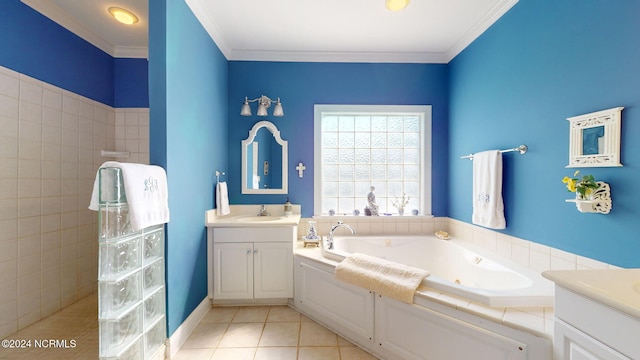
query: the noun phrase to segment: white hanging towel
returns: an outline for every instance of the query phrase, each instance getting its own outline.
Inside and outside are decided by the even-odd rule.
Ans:
[[[226,215],[230,214],[230,209],[228,195],[228,188],[226,182],[218,182],[216,186],[216,215]]]
[[[160,166],[131,163],[122,163],[109,161],[102,164],[100,168],[109,167],[121,168],[125,192],[129,209],[129,217],[131,225],[133,231],[137,231],[145,228],[149,226],[157,225],[169,222],[170,218],[168,203],[168,190],[166,174],[165,170]],[[95,180],[89,209],[97,211],[99,202],[99,169]]]
[[[502,153],[498,150],[491,150],[478,153],[473,155],[473,206],[472,223],[489,228],[498,229],[502,229],[506,228],[506,221],[504,215],[504,207],[502,195]]]

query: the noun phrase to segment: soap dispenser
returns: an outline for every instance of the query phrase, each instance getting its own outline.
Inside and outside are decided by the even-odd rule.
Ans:
[[[290,202],[288,196],[287,199],[284,205],[284,214],[285,216],[289,216],[292,215],[292,205]]]

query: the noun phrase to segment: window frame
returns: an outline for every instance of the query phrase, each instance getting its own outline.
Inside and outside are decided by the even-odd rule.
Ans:
[[[322,144],[321,140],[323,115],[386,115],[419,115],[422,119],[420,135],[421,150],[420,155],[420,182],[421,198],[419,202],[419,210],[421,215],[432,216],[432,105],[363,105],[315,104],[314,109],[314,216],[328,215],[322,213]]]

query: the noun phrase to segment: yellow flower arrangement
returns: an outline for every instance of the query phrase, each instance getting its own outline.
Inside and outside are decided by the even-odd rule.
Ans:
[[[566,184],[567,190],[570,192],[574,192],[578,194],[580,198],[584,199],[590,196],[599,186],[592,175],[584,175],[581,179],[576,177],[580,171],[576,171],[571,178],[565,176],[561,181]]]

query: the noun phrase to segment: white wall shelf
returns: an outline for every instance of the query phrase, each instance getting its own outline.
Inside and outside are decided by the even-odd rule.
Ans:
[[[572,202],[576,204],[576,209],[582,213],[595,213],[608,214],[611,210],[612,206],[612,202],[610,194],[610,186],[606,183],[601,181],[595,182],[600,186],[593,192],[591,200],[570,199],[564,200],[567,202]]]

